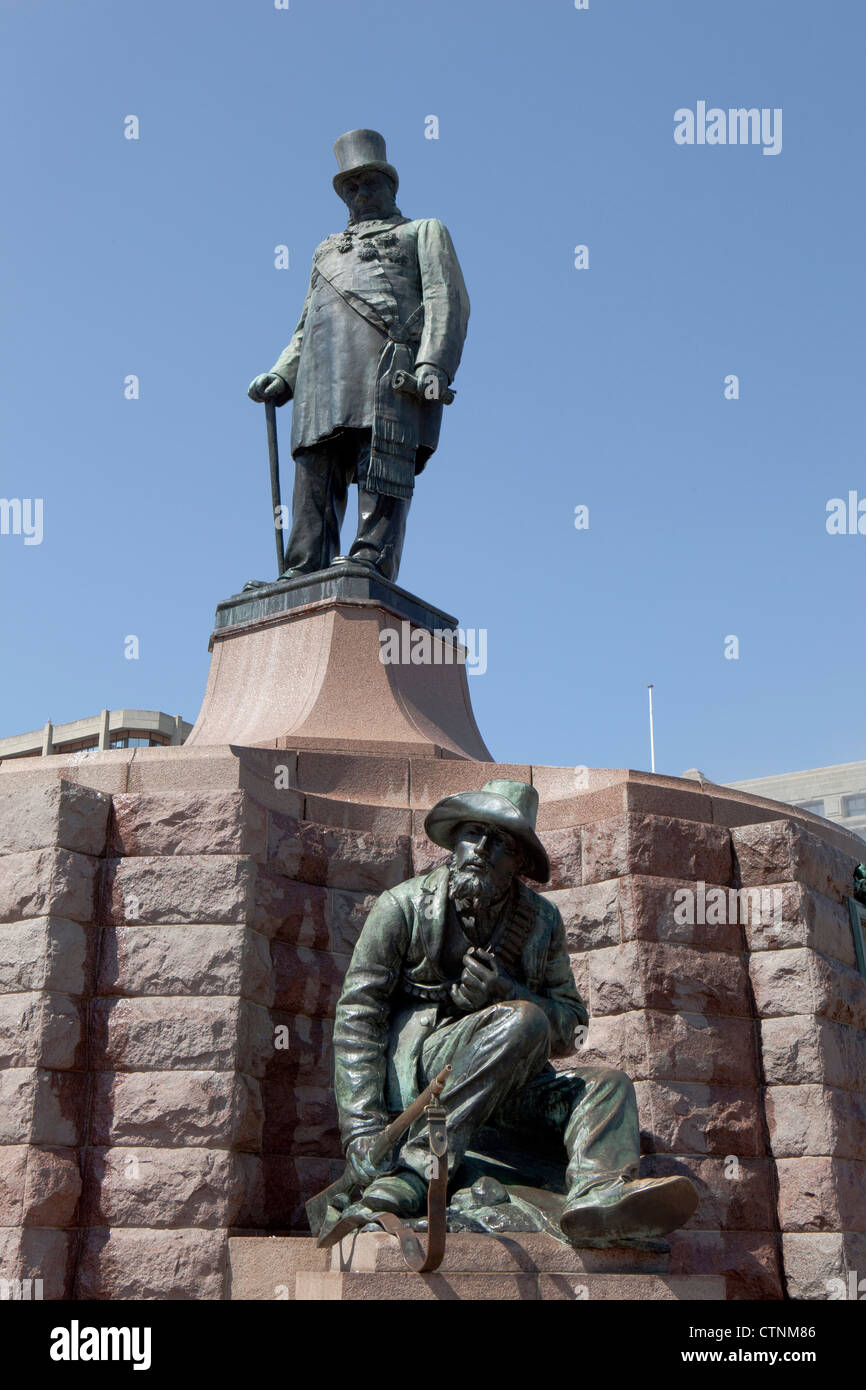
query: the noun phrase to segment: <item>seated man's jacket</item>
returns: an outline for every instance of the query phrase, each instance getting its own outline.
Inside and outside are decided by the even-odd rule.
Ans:
[[[420,1094],[418,1066],[424,1042],[434,1029],[462,1016],[450,1002],[449,985],[460,977],[462,952],[469,948],[449,903],[447,866],[441,866],[383,893],[371,909],[354,951],[337,1008],[334,1035],[336,1096],[344,1146],[359,1136],[375,1133]],[[577,991],[565,947],[565,934],[559,910],[548,900],[516,879],[509,910],[512,920],[516,911],[526,927],[519,954],[508,970],[515,982],[511,998],[532,1001],[547,1015],[553,1055],[572,1052],[576,1027],[587,1022],[587,1011]],[[452,962],[450,972],[445,962],[446,954]]]

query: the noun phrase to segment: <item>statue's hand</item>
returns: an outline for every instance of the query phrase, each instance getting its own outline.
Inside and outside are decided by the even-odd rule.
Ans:
[[[377,1165],[372,1162],[369,1156],[369,1151],[377,1136],[373,1135],[366,1135],[351,1141],[346,1151],[346,1159],[353,1169],[359,1184],[363,1188],[369,1186],[376,1178],[393,1170],[390,1153]]]
[[[291,389],[281,377],[272,373],[264,373],[253,379],[248,389],[248,396],[254,401],[260,403],[271,401],[279,405],[290,399],[292,395]]]
[[[431,364],[420,364],[416,370],[416,377],[419,392],[422,398],[434,402],[440,400],[448,385],[448,377],[444,372]]]
[[[513,981],[492,953],[477,948],[473,948],[464,955],[464,966],[457,989],[474,1011],[509,997],[513,989]]]

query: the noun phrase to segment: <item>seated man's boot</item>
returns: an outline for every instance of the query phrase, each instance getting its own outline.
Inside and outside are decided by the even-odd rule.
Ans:
[[[362,1198],[363,1205],[374,1212],[385,1211],[402,1218],[416,1217],[425,1207],[427,1194],[427,1184],[420,1176],[410,1169],[402,1168],[395,1172],[378,1178],[364,1190]]]
[[[560,1227],[571,1242],[579,1244],[582,1240],[611,1242],[624,1238],[650,1239],[661,1236],[684,1225],[697,1207],[699,1195],[693,1183],[683,1175],[660,1178],[617,1179],[611,1183],[594,1187],[576,1198],[567,1201],[560,1220]]]

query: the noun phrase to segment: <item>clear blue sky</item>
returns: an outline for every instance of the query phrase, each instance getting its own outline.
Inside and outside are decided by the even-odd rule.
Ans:
[[[197,715],[208,671],[207,643],[216,602],[273,568],[264,413],[245,398],[249,378],[271,365],[296,324],[315,244],[346,221],[331,185],[334,137],[359,125],[381,129],[400,173],[403,214],[440,217],[451,229],[473,302],[468,341],[438,451],[416,489],[400,584],[489,634],[488,673],[470,680],[477,720],[496,759],[568,765],[648,766],[646,682],[655,682],[658,770],[677,773],[695,764],[719,782],[865,757],[863,595],[866,536],[828,536],[826,501],[866,487],[864,460],[863,79],[866,6],[840,0],[592,0],[584,13],[569,0],[295,0],[282,12],[269,0],[0,0],[0,83],[4,160],[1,496],[45,499],[43,544],[0,535],[3,606],[0,736],[125,705]],[[673,112],[697,104],[783,109],[783,150],[675,145]],[[291,270],[273,269],[276,244],[290,246]],[[590,246],[590,269],[573,269],[575,244]],[[288,407],[279,414],[289,490]],[[124,377],[140,376],[140,400],[124,400]],[[740,400],[724,400],[726,374],[740,376]],[[126,115],[140,117],[140,140],[122,138]],[[590,530],[574,529],[576,505],[590,506]],[[740,660],[724,660],[726,635],[740,637]],[[124,659],[126,635],[140,637],[140,660]],[[439,141],[423,137],[428,114],[440,118]]]

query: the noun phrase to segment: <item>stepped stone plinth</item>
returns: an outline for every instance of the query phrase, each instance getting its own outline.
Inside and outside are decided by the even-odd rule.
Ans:
[[[544,1234],[486,1235],[460,1232],[449,1236],[443,1265],[434,1274],[416,1275],[406,1268],[395,1239],[385,1234],[363,1232],[346,1238],[329,1250],[318,1250],[312,1238],[284,1237],[256,1238],[236,1237],[229,1240],[230,1297],[235,1300],[355,1301],[506,1300],[576,1301],[619,1300],[724,1300],[725,1282],[723,1275],[670,1276],[668,1255],[623,1246],[607,1249],[570,1248]]]

